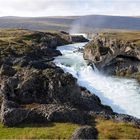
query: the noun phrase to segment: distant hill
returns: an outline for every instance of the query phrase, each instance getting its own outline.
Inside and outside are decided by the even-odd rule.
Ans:
[[[91,32],[96,29],[119,29],[136,30],[140,30],[140,18],[138,17],[128,17],[114,16],[96,15],[90,15],[86,16],[66,16],[60,17],[62,16],[50,17],[35,17],[37,18],[29,17],[0,17],[0,28],[23,28],[35,30],[61,30],[75,32]]]

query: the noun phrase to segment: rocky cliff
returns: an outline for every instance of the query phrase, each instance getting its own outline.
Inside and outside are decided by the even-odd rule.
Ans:
[[[60,68],[55,65],[52,61],[54,56],[62,55],[56,48],[57,46],[67,44],[72,42],[69,39],[69,35],[65,33],[55,33],[34,32],[26,30],[8,30],[0,32],[0,39],[1,43],[0,45],[1,59],[0,67],[1,65],[0,76],[0,95],[1,117],[1,122],[5,125],[10,127],[15,126],[19,124],[38,123],[61,122],[69,122],[76,123],[82,125],[91,125],[94,119],[90,119],[100,115],[104,117],[104,118],[116,120],[120,122],[128,122],[133,124],[138,127],[140,126],[140,120],[130,116],[116,113],[108,106],[103,105],[98,97],[94,93],[90,93],[86,88],[81,87],[77,84],[77,80],[70,74],[65,72]],[[73,137],[80,138],[81,133],[83,132],[86,134],[82,134],[82,138],[96,138],[97,134],[96,129],[89,126],[77,130],[75,135],[73,133]]]
[[[140,67],[140,33],[134,32],[125,32],[127,33],[121,32],[117,32],[115,33],[102,33],[98,34],[94,37],[92,41],[91,41],[85,46],[84,53],[84,59],[88,60],[90,62],[95,64],[97,68],[106,73],[115,75],[126,76],[137,77],[137,79],[139,79]]]
[[[61,121],[67,121],[85,124],[87,124],[89,115],[85,112],[93,111],[102,112],[102,111],[110,114],[114,113],[110,107],[102,105],[100,99],[96,96],[85,89],[78,86],[75,78],[73,78],[71,74],[66,73],[52,62],[53,58],[54,57],[62,54],[56,49],[57,46],[72,43],[71,36],[64,32],[56,33],[52,33],[36,32],[25,30],[8,30],[0,32],[1,37],[0,40],[1,57],[0,84],[0,95],[2,104],[1,109],[1,119],[4,125],[13,126],[25,122],[38,122]]]

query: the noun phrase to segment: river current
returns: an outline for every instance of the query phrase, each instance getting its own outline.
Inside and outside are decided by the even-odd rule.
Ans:
[[[78,43],[74,44],[68,45],[58,47],[58,50],[60,50],[63,56],[59,56],[55,58],[54,62],[55,62],[57,66],[61,67],[65,72],[69,72],[70,73],[76,78],[79,85],[85,87],[92,93],[96,94],[101,100],[103,104],[108,105],[112,107],[113,111],[120,113],[128,114],[134,116],[138,118],[140,118],[140,87],[136,80],[133,79],[119,78],[114,77],[105,75],[100,72],[95,68],[94,71],[91,66],[88,66],[83,58],[83,54],[75,50],[79,49],[77,48],[81,48],[87,43]]]

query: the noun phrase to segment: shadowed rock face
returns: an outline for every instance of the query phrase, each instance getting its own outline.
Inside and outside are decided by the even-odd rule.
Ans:
[[[100,99],[96,96],[85,89],[78,86],[75,78],[73,78],[71,74],[65,73],[59,68],[55,67],[54,69],[48,68],[45,70],[41,71],[34,69],[25,69],[19,72],[12,77],[10,77],[7,79],[3,79],[3,83],[1,85],[1,95],[3,96],[4,100],[2,104],[2,122],[6,125],[10,126],[25,122],[30,122],[30,118],[35,118],[31,122],[36,120],[45,122],[50,121],[65,121],[74,122],[82,124],[87,124],[89,120],[88,113],[86,113],[91,111],[100,112],[105,112],[110,114],[114,114],[111,108],[107,106],[102,105]],[[34,103],[38,104],[37,108],[31,105]],[[31,108],[26,107],[22,107],[30,104]],[[40,120],[37,119],[40,118]]]
[[[74,43],[79,42],[88,42],[89,40],[83,37],[85,36],[82,35],[73,35],[71,36],[72,42],[76,42]]]
[[[115,37],[110,37],[109,35],[111,34],[107,33],[109,34],[108,36],[105,34],[100,34],[95,36],[92,41],[91,41],[85,46],[84,53],[84,59],[88,60],[89,62],[94,63],[97,67],[99,69],[109,74],[116,74],[122,72],[120,71],[124,71],[131,74],[138,72],[140,72],[140,49],[139,44],[135,43],[136,42],[135,40],[131,41],[131,40],[120,39],[119,37],[120,36],[116,34]]]
[[[10,126],[14,126],[19,124],[22,123],[40,123],[55,122],[59,122],[61,121],[66,122],[70,122],[82,124],[87,124],[89,119],[89,116],[85,113],[67,105],[53,104],[38,104],[38,106],[36,107],[32,107],[32,109],[26,108],[12,101],[4,100],[3,104],[2,105],[1,119],[4,125]]]

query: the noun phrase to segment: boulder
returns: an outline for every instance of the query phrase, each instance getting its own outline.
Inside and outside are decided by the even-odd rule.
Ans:
[[[88,124],[89,122],[89,115],[85,112],[79,110],[66,104],[65,105],[57,104],[48,104],[47,105],[43,105],[39,108],[38,108],[40,113],[41,111],[47,119],[47,120],[51,122],[71,122],[81,124]]]
[[[107,106],[102,104],[101,101],[98,96],[97,97],[94,93],[90,93],[86,88],[82,87],[81,88],[81,96],[79,100],[77,101],[77,105],[82,109],[87,111],[100,112],[104,112],[109,114],[113,114],[113,109],[112,111],[111,107]]]
[[[1,120],[4,125],[8,126],[12,127],[10,126],[15,126],[22,123],[30,123],[45,122],[45,121],[41,114],[37,112],[34,110],[27,109],[21,108],[20,107],[18,104],[12,101],[4,100],[2,104],[1,111]]]
[[[80,139],[97,139],[98,132],[97,132],[96,128],[89,126],[82,126],[84,127],[77,128],[72,135],[71,139],[73,140]]]
[[[14,76],[9,78],[8,77],[5,81],[4,79],[3,82],[1,84],[0,92],[2,96],[6,99],[15,98],[16,97],[15,93],[15,89],[17,88],[19,80],[18,77]]]
[[[4,125],[9,126],[15,126],[22,123],[34,123],[59,122],[71,122],[81,124],[88,124],[89,122],[89,116],[85,113],[75,108],[69,106],[69,105],[51,104],[38,104],[38,106],[31,105],[29,104],[30,107],[26,106],[26,104],[22,105],[20,105],[15,102],[8,100],[4,100],[2,104],[1,111],[1,120]]]

